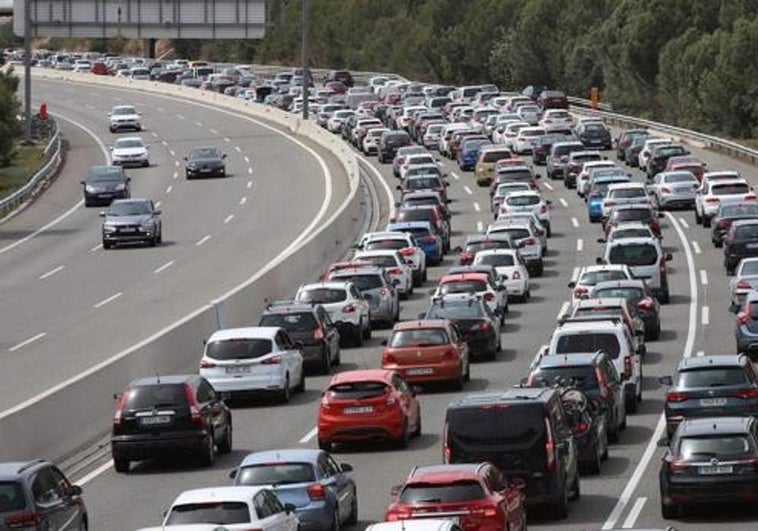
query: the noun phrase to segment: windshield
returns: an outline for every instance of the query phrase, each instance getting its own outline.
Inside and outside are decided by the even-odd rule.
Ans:
[[[206,356],[218,360],[247,359],[255,359],[266,355],[272,352],[273,345],[271,339],[261,338],[240,338],[236,339],[209,342],[206,347]]]
[[[612,239],[623,239],[645,237],[652,237],[652,234],[649,228],[640,227],[638,228],[623,228],[614,230],[611,234]]]
[[[624,188],[620,189],[614,189],[609,192],[609,198],[620,199],[637,198],[642,197],[646,197],[645,190],[640,188]]]
[[[347,294],[345,289],[339,288],[312,288],[298,292],[297,300],[308,302],[324,304],[335,303],[341,302],[347,299]]]
[[[113,109],[112,110],[112,115],[132,115],[137,114],[136,108],[132,107],[117,107]]]
[[[198,159],[221,158],[220,154],[216,148],[198,148],[191,151],[188,157],[190,160]]]
[[[0,481],[0,515],[23,510],[27,504],[22,486],[19,482],[13,481]]]
[[[487,287],[486,282],[473,280],[466,281],[452,281],[443,283],[440,287],[439,292],[441,295],[460,293],[473,293],[486,291]]]
[[[743,385],[748,383],[747,377],[742,367],[705,367],[705,368],[682,371],[680,371],[676,385],[679,388],[701,388]]]
[[[250,512],[247,504],[243,502],[221,501],[210,501],[206,502],[183,504],[172,507],[166,521],[166,525],[195,524],[211,523],[221,525],[243,524],[251,522]]]
[[[482,158],[482,162],[489,163],[494,163],[500,160],[510,158],[511,156],[510,152],[506,150],[500,151],[487,151],[483,153]]]
[[[127,202],[115,202],[110,206],[106,212],[107,216],[133,216],[146,215],[151,213],[151,209],[148,203],[144,202],[134,202],[131,201]]]
[[[448,434],[452,442],[457,442],[468,447],[478,447],[487,446],[494,447],[521,446],[529,444],[542,435],[545,430],[545,423],[541,404],[535,402],[521,405],[493,404],[488,404],[477,407],[449,409],[447,415]]]
[[[509,206],[527,206],[536,205],[541,202],[541,198],[535,195],[511,195],[507,197],[506,201]]]
[[[123,180],[123,169],[119,166],[95,166],[90,169],[89,174],[89,181],[98,181]]]
[[[558,340],[556,348],[556,354],[587,353],[602,350],[608,354],[611,358],[615,359],[619,356],[620,350],[620,346],[616,335],[612,333],[585,333],[581,332],[561,335]]]
[[[447,484],[419,483],[409,484],[404,487],[400,494],[398,501],[401,503],[414,504],[433,503],[437,504],[444,503],[458,503],[479,500],[484,498],[484,492],[480,484],[474,480],[458,480]]]
[[[304,331],[308,331],[312,330],[318,326],[316,319],[312,313],[308,312],[302,312],[300,313],[276,313],[264,314],[261,318],[259,326],[276,327],[283,328],[289,332]]]
[[[120,139],[115,141],[114,145],[114,149],[137,148],[141,148],[145,146],[141,139]]]
[[[235,478],[235,484],[248,486],[289,484],[311,482],[315,481],[315,473],[312,463],[295,463],[266,463],[248,466],[243,466]]]
[[[711,195],[729,195],[746,194],[750,191],[748,183],[733,183],[731,184],[716,184],[711,187]]]
[[[609,254],[609,262],[615,264],[626,264],[630,266],[639,266],[654,265],[658,260],[658,250],[654,245],[648,244],[625,244],[612,247]]]
[[[409,246],[405,240],[391,239],[386,240],[376,240],[370,241],[364,245],[364,250],[398,250]]]
[[[621,209],[617,209],[613,211],[612,218],[615,221],[648,221],[653,218],[652,211],[646,208],[623,208]]]
[[[513,266],[516,264],[516,260],[512,254],[505,253],[499,254],[477,255],[474,263],[477,265],[490,265],[496,267],[504,267]]]
[[[663,182],[668,183],[686,183],[697,184],[697,178],[692,174],[688,172],[683,173],[678,173],[666,175],[663,178]]]
[[[442,328],[419,328],[421,329],[398,330],[393,333],[389,342],[389,347],[393,348],[408,347],[423,347],[444,345],[450,342],[446,330]]]
[[[384,382],[370,381],[359,381],[357,382],[349,382],[341,383],[331,386],[328,391],[331,398],[351,400],[352,399],[363,399],[379,397],[383,395],[389,391],[388,387]]]
[[[758,261],[752,260],[743,260],[740,267],[739,276],[758,275]]]

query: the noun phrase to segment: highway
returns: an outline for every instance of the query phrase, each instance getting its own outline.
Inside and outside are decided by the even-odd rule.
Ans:
[[[13,390],[0,398],[0,405],[9,405],[146,336],[232,286],[287,245],[318,211],[324,188],[316,161],[271,133],[239,119],[177,101],[104,89],[89,90],[48,82],[38,82],[36,97],[55,102],[72,149],[63,176],[35,205],[0,228],[1,301],[14,312],[3,319],[2,351],[9,370],[3,372],[1,386]],[[675,256],[669,267],[672,302],[664,307],[661,340],[649,343],[643,362],[644,394],[639,413],[633,415],[598,476],[581,479],[582,499],[571,504],[569,519],[555,523],[530,514],[530,527],[542,529],[590,529],[666,525],[660,516],[657,475],[661,451],[654,446],[665,393],[656,378],[673,372],[681,356],[734,352],[733,316],[727,312],[728,293],[721,252],[712,247],[708,231],[695,224],[693,212],[673,212],[664,219],[664,247]],[[180,463],[142,463],[126,475],[116,475],[106,458],[72,476],[83,484],[93,530],[131,530],[160,523],[161,513],[183,489],[229,484],[228,473],[247,452],[272,448],[316,446],[314,426],[319,397],[328,377],[309,377],[306,392],[285,406],[263,402],[234,409],[235,448],[231,455],[220,456],[211,470]],[[553,238],[549,242],[545,276],[534,280],[530,302],[512,305],[503,337],[504,350],[494,362],[476,363],[464,392],[507,388],[520,381],[540,345],[547,342],[563,303],[571,298],[567,283],[576,267],[593,263],[601,250],[599,225],[588,224],[585,203],[559,181],[546,181],[542,170],[541,188],[552,203]],[[144,111],[155,168],[132,170],[134,195],[149,195],[163,203],[166,244],[156,249],[131,249],[105,253],[97,248],[99,220],[94,210],[74,207],[79,196],[78,173],[92,163],[104,160],[105,154],[81,124],[107,143],[105,111],[116,102],[135,103]],[[359,491],[359,529],[382,518],[392,486],[401,483],[412,466],[441,462],[441,432],[445,406],[457,393],[438,391],[421,394],[424,433],[404,450],[387,449],[380,445],[344,449],[336,459],[353,464]],[[477,187],[471,175],[444,161],[452,183],[454,246],[490,221],[487,189]],[[183,181],[177,162],[190,145],[207,141],[225,146],[234,178],[224,181]],[[756,513],[708,508],[673,524],[686,529],[744,529],[755,526]],[[343,351],[341,370],[379,366],[382,339],[389,334],[378,330],[364,348]],[[427,288],[419,289],[402,307],[402,318],[413,318],[427,306],[428,290],[455,258],[449,255],[442,266],[431,270]],[[389,168],[370,159],[372,177],[386,212],[396,182]],[[714,169],[738,169],[758,184],[755,168],[693,148]],[[41,224],[73,208],[72,214],[28,242],[23,239]],[[11,348],[40,333],[48,334],[9,353]],[[253,178],[247,178],[245,155],[252,160]],[[99,308],[93,306],[118,293],[122,295]],[[266,231],[254,221],[267,219]],[[65,268],[40,280],[61,265]],[[291,162],[298,172],[287,172]]]

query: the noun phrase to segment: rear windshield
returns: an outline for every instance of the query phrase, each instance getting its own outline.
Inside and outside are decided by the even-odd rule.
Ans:
[[[255,359],[266,355],[272,352],[273,347],[271,339],[261,338],[241,338],[229,340],[209,342],[206,347],[206,355],[211,358],[219,360],[244,359]]]
[[[695,176],[690,173],[676,173],[674,174],[667,175],[662,179],[666,183],[690,183],[695,184],[698,182]]]
[[[679,453],[683,459],[688,460],[692,459],[696,460],[701,459],[708,461],[713,458],[723,456],[738,456],[753,452],[751,443],[746,436],[739,434],[693,437],[684,437],[680,439],[679,446]]]
[[[621,316],[621,309],[618,307],[590,307],[586,308],[578,308],[574,313],[573,317],[581,318],[586,317],[598,318],[601,317],[617,318]]]
[[[448,301],[444,305],[436,305],[430,308],[426,315],[426,319],[449,319],[453,320],[460,319],[480,319],[486,316],[484,309],[480,304],[470,304],[464,303],[455,304]]]
[[[446,282],[440,286],[440,292],[442,295],[459,293],[472,293],[485,291],[487,288],[486,282],[482,281],[468,280],[470,281],[458,281]]]
[[[471,253],[475,253],[481,250],[493,249],[508,248],[512,248],[511,244],[506,240],[486,240],[482,241],[469,243],[466,246],[466,252]]]
[[[561,335],[557,341],[556,354],[584,353],[602,350],[608,354],[611,358],[615,359],[619,356],[620,350],[619,342],[615,334],[611,333],[576,333]]]
[[[621,209],[613,211],[612,219],[615,221],[649,221],[652,217],[652,211],[646,208],[628,208],[626,209]]]
[[[202,524],[212,522],[213,524],[226,525],[250,523],[251,519],[249,509],[246,503],[242,502],[222,501],[210,501],[208,502],[184,504],[173,507],[170,512],[166,521],[166,525],[194,524]]]
[[[488,151],[483,154],[482,158],[482,162],[493,163],[503,159],[511,158],[511,155],[509,151]]]
[[[609,262],[615,264],[625,264],[631,266],[641,266],[654,265],[658,260],[658,251],[655,246],[648,244],[626,244],[622,245],[617,245],[612,247],[609,254]],[[758,231],[758,226],[755,227]]]
[[[346,290],[337,288],[312,288],[299,293],[297,298],[301,301],[325,304],[341,302],[347,299],[347,295]]]
[[[276,313],[266,314],[262,316],[259,325],[262,326],[283,328],[288,331],[294,331],[311,330],[315,328],[318,324],[313,314],[309,312],[302,312],[298,313]]]
[[[491,232],[498,234],[504,233],[510,235],[514,241],[525,239],[530,237],[529,230],[524,228],[500,228]]]
[[[26,501],[23,489],[20,483],[13,481],[7,481],[5,482],[0,482],[0,514],[1,514],[23,510],[26,506]]]
[[[511,196],[507,197],[506,201],[509,206],[527,206],[539,204],[541,200],[539,196],[533,195],[525,195],[523,196]]]
[[[498,182],[517,181],[531,181],[531,174],[529,170],[502,170],[498,172]]]
[[[349,281],[355,284],[360,292],[381,288],[385,285],[381,276],[377,274],[355,274],[353,275],[336,275],[332,278],[344,281]]]
[[[500,267],[515,266],[515,260],[513,254],[490,254],[477,257],[475,261],[476,264],[489,265],[496,267]]]
[[[614,240],[621,240],[625,238],[649,238],[653,236],[649,229],[640,227],[635,229],[620,229],[614,230],[611,234]]]
[[[645,197],[646,195],[645,191],[640,188],[624,188],[622,189],[616,189],[609,192],[609,197],[624,199],[625,198],[630,198]]]
[[[295,463],[268,463],[249,466],[244,466],[239,472],[235,479],[236,485],[272,485],[276,486],[286,484],[310,482],[315,481],[315,472],[311,463]]]
[[[711,187],[711,193],[714,195],[746,194],[750,191],[748,183],[734,183],[730,184],[716,184]]]
[[[446,330],[442,328],[427,328],[423,329],[400,330],[393,333],[389,342],[389,346],[394,348],[405,347],[423,347],[444,345],[450,342]]]
[[[124,406],[124,410],[138,410],[156,407],[180,406],[186,406],[187,398],[185,387],[183,384],[157,384],[134,387],[127,391]]]
[[[747,377],[744,370],[740,367],[706,367],[706,368],[681,371],[678,376],[677,387],[682,388],[716,387],[740,385],[748,383]]]
[[[580,284],[588,286],[593,286],[600,282],[618,280],[625,280],[629,278],[624,271],[616,270],[602,270],[600,271],[593,271],[587,272],[581,277]]]
[[[349,382],[337,384],[329,388],[330,397],[338,399],[364,399],[377,397],[381,396],[387,392],[387,386],[384,382],[370,381],[362,381],[360,382]]]
[[[401,210],[397,215],[396,220],[400,222],[407,221],[429,221],[434,219],[434,212],[430,209],[425,209],[422,208],[418,209]]]
[[[643,298],[644,294],[640,288],[608,288],[606,289],[597,290],[593,292],[593,297],[604,298],[624,298],[633,303]]]
[[[532,383],[537,383],[548,386],[553,385],[558,380],[562,379],[571,382],[571,385],[583,390],[595,390],[599,388],[596,372],[594,367],[590,366],[578,367],[567,367],[540,368],[538,372],[534,375]]]
[[[397,262],[395,256],[385,255],[379,255],[377,256],[370,256],[360,257],[360,261],[366,262],[371,264],[377,267],[388,268],[397,267]]]
[[[735,234],[737,238],[742,239],[753,239],[758,238],[758,224],[749,224],[751,225],[746,225],[735,227]]]
[[[398,502],[403,503],[413,504],[432,503],[436,504],[443,503],[456,503],[479,500],[484,498],[484,492],[480,484],[474,480],[459,480],[446,485],[422,483],[409,484],[405,486],[400,494]]]
[[[740,273],[741,276],[752,275],[758,275],[758,261],[744,261],[741,266]]]
[[[449,410],[447,415],[448,435],[451,439],[463,445],[477,447],[485,446],[522,445],[533,441],[545,431],[544,415],[540,404],[509,405],[505,404],[487,404],[477,407],[454,409]]]
[[[421,189],[434,189],[439,187],[440,185],[438,178],[434,177],[415,177],[411,179],[406,179],[408,189],[418,190]],[[423,171],[428,171],[427,169],[423,169]]]
[[[369,250],[398,250],[407,247],[407,243],[403,240],[391,239],[386,240],[377,240],[371,241],[365,244],[364,249]]]
[[[572,156],[572,161],[575,162],[584,162],[589,161],[602,160],[602,157],[598,154],[586,154],[584,155],[577,155],[573,157]]]
[[[89,169],[89,179],[92,181],[96,181],[119,180],[123,178],[123,169],[119,166],[96,166]]]

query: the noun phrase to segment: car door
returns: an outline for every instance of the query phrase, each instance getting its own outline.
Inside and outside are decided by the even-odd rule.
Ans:
[[[54,528],[64,531],[81,529],[81,523],[83,515],[83,502],[80,496],[74,488],[59,469],[53,466],[49,469],[61,500],[61,503],[56,520],[58,521],[60,527]]]
[[[266,495],[267,491],[262,489],[261,491],[257,492],[253,498],[253,507],[258,521],[251,519],[251,523],[256,524],[256,529],[260,529],[262,531],[278,531],[276,524],[276,519],[273,514],[271,504],[270,504]]]
[[[616,427],[620,424],[625,416],[624,409],[624,402],[623,387],[621,383],[621,379],[614,365],[607,359],[603,359],[600,363],[599,367],[603,375],[605,381],[611,390],[611,394],[610,398],[612,402],[609,406],[612,408],[613,418]]]
[[[555,438],[556,446],[559,450],[559,454],[567,483],[567,488],[571,488],[571,483],[574,478],[578,476],[578,455],[575,441],[571,433],[567,419],[560,399],[556,396],[548,405],[549,420]]]
[[[279,330],[275,337],[275,343],[284,361],[284,365],[290,377],[290,385],[297,385],[300,381],[302,368],[299,357],[292,342],[287,333],[283,330]]]
[[[203,419],[204,425],[212,427],[215,442],[218,443],[222,441],[224,436],[227,422],[226,414],[226,410],[223,403],[218,397],[210,383],[205,378],[201,378],[197,384],[195,394]]]
[[[323,453],[319,456],[318,464],[319,470],[323,478],[324,485],[332,492],[335,498],[341,520],[345,520],[352,510],[353,492],[352,483],[344,472],[343,473],[340,466],[329,454]]]
[[[59,531],[73,528],[73,525],[64,527],[67,521],[71,519],[70,509],[66,505],[64,499],[59,491],[59,487],[53,474],[50,466],[44,466],[37,471],[31,481],[32,496],[34,500],[35,510],[39,518],[38,528],[47,531]]]

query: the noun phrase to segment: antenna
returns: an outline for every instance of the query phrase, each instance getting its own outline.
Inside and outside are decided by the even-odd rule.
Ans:
[[[155,375],[156,375],[157,384],[158,384],[162,383],[160,381],[160,376],[159,372],[156,371]]]

